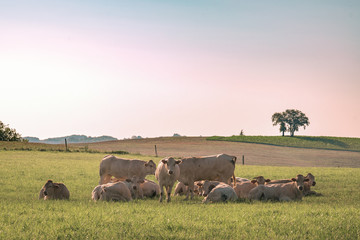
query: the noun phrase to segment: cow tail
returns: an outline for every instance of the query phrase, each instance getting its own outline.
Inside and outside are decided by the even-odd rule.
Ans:
[[[233,187],[237,186],[236,185],[236,184],[235,169],[236,168],[234,168],[233,177]],[[235,165],[237,158],[235,155],[233,158],[234,167],[236,166],[236,163]]]

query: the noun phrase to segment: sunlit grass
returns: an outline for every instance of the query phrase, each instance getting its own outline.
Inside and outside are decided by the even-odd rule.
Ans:
[[[293,167],[245,166],[236,165],[236,175],[249,178],[260,175],[270,178],[285,178],[294,176],[299,173],[314,173],[317,183],[314,190],[324,195],[320,197],[305,197],[302,202],[281,203],[277,202],[255,202],[243,201],[225,204],[201,204],[202,198],[198,197],[189,201],[184,201],[182,197],[173,197],[171,203],[159,203],[157,199],[139,200],[127,203],[91,202],[91,191],[99,182],[98,170],[99,164],[104,154],[45,152],[0,151],[0,182],[1,186],[0,211],[0,239],[261,239],[358,239],[360,235],[360,193],[356,179],[360,174],[360,168],[315,168]],[[39,191],[47,179],[65,183],[70,192],[70,201],[45,201],[37,199]],[[128,159],[134,157],[146,160],[151,158],[144,156],[135,156],[127,155]],[[154,180],[154,176],[149,177]]]

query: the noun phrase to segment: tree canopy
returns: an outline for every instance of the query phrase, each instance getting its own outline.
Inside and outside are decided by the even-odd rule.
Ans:
[[[279,129],[283,136],[286,131],[290,132],[290,136],[294,136],[295,131],[299,131],[299,127],[304,127],[304,130],[310,123],[308,117],[302,112],[298,110],[292,109],[287,109],[286,111],[279,113],[274,113],[272,116],[272,121],[274,126],[276,125],[280,125],[280,129]]]
[[[15,129],[11,129],[8,125],[5,125],[1,120],[0,122],[0,141],[21,141],[22,139],[20,134],[16,132],[16,130]]]

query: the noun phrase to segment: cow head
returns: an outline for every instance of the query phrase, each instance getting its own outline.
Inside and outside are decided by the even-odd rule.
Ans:
[[[161,160],[163,161],[162,162],[165,166],[168,171],[168,174],[171,175],[174,173],[175,169],[177,164],[181,163],[181,160],[175,160],[174,158],[170,157],[166,159]]]
[[[108,200],[106,192],[107,192],[107,187],[103,185],[102,184],[100,191],[99,190],[99,195],[98,199],[104,201],[104,200]]]
[[[92,193],[92,200],[96,201],[100,199],[101,192],[102,190],[101,185],[100,185],[96,187],[95,188]]]
[[[220,182],[212,181],[205,180],[204,182],[203,180],[202,187],[202,194],[205,198],[212,190],[212,189],[216,187],[219,183]]]
[[[304,182],[308,182],[310,180],[305,178],[304,177],[304,176],[300,174],[295,178],[290,179],[295,183],[296,183],[297,188],[301,191],[305,190],[304,189]]]
[[[54,183],[53,182],[52,180],[48,180],[44,186],[44,195],[48,198],[46,199],[52,198],[50,197],[54,195],[54,193],[55,189],[59,188],[58,184]]]
[[[309,174],[305,177],[305,179],[309,179],[308,183],[309,183],[310,186],[315,186],[316,184],[314,175],[311,174],[311,173],[307,173]]]
[[[150,160],[143,165],[145,165],[146,173],[149,174],[153,174],[151,175],[155,174],[156,166],[156,164],[152,161],[154,160]]]
[[[143,183],[144,183],[144,179],[139,179],[138,177],[134,176],[130,179],[126,179],[127,184],[132,196],[132,198],[138,198],[140,189],[140,184]]]
[[[258,183],[256,184],[260,185],[264,185],[266,183],[271,181],[270,179],[266,179],[262,176],[257,176],[259,177],[256,177],[250,182],[254,184]]]

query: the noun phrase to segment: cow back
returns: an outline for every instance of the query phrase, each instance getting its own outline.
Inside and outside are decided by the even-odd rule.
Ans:
[[[199,157],[185,158],[180,161],[183,161],[179,164],[180,170],[180,174],[179,181],[183,182],[183,183],[187,184],[191,182],[202,180],[210,180],[225,181],[233,176],[235,168],[235,163],[234,159],[235,157],[224,154],[211,156],[203,157]]]

